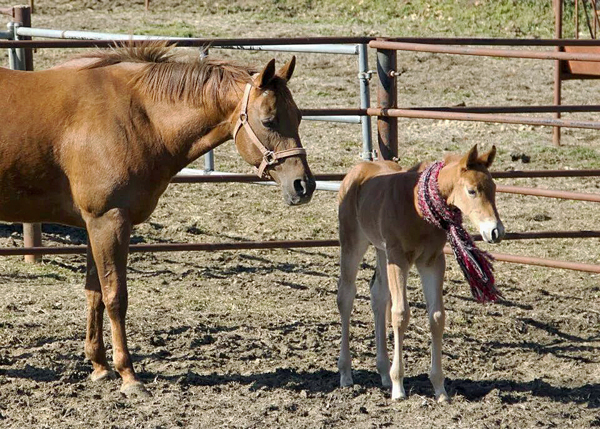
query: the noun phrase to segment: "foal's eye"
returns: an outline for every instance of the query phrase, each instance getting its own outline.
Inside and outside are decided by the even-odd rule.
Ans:
[[[476,190],[472,189],[467,189],[467,192],[470,197],[474,197],[476,194]]]

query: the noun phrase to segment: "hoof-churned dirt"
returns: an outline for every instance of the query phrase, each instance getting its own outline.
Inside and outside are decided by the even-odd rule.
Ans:
[[[138,254],[130,255],[128,337],[134,365],[151,396],[126,398],[119,392],[120,378],[90,381],[91,365],[84,359],[85,305],[83,290],[85,259],[78,256],[46,257],[42,265],[27,265],[17,257],[0,259],[0,428],[53,428],[290,427],[294,428],[449,427],[471,428],[600,427],[600,282],[599,275],[499,263],[495,263],[498,285],[506,299],[484,307],[473,300],[457,266],[449,257],[445,285],[447,321],[442,359],[451,403],[436,404],[428,377],[430,339],[422,294],[416,275],[408,281],[412,316],[404,348],[407,401],[392,402],[376,371],[373,326],[367,286],[373,270],[373,253],[369,253],[360,272],[351,335],[355,386],[340,389],[336,366],[340,334],[336,300],[338,257],[335,247],[297,250]],[[133,231],[132,242],[207,242],[244,240],[336,238],[336,194],[320,191],[307,207],[285,207],[277,189],[243,184],[173,185],[168,189],[154,215]],[[403,53],[400,57],[399,104],[404,106],[550,104],[552,99],[552,63]],[[41,1],[32,22],[38,27],[97,30],[126,33],[186,27],[195,35],[228,37],[369,34],[370,29],[355,23],[335,26],[302,19],[272,23],[241,8],[211,15],[176,4],[172,9],[155,1],[151,12],[143,13],[143,4],[79,1]],[[496,170],[523,169],[600,168],[597,131],[563,131],[565,147],[552,148],[550,129],[452,122],[400,120],[400,159],[403,164],[440,157],[447,151],[464,151],[475,143],[498,146]],[[357,107],[356,57],[298,54],[298,67],[290,86],[300,107]],[[598,204],[498,195],[498,208],[508,231],[598,229]],[[361,135],[358,126],[302,122],[301,133],[314,172],[343,172],[359,160]],[[506,242],[486,250],[592,263],[600,263],[599,239]],[[531,179],[501,183],[599,193],[597,179]],[[566,82],[564,104],[597,103],[598,83]],[[61,226],[45,225],[45,245],[85,244],[84,232]],[[249,172],[229,142],[216,151],[217,170]],[[212,50],[210,54],[261,65],[274,56],[281,63],[291,55]],[[49,50],[36,52],[36,68],[45,68],[63,60],[76,51]],[[20,225],[0,224],[0,246],[22,245]],[[109,329],[104,327],[110,354]]]

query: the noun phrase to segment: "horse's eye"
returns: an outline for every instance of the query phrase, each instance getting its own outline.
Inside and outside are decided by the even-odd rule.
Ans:
[[[474,197],[476,194],[476,190],[472,189],[467,189],[467,192],[469,196]]]
[[[275,128],[277,124],[277,122],[276,118],[267,118],[262,120],[262,124],[267,128]]]

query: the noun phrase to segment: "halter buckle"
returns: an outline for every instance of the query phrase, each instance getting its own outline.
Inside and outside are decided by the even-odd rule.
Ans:
[[[277,159],[275,154],[273,151],[269,151],[264,154],[264,159],[265,163],[269,166],[273,165],[277,163]]]
[[[239,118],[240,122],[244,123],[248,123],[247,122],[248,117],[246,112],[240,112]]]

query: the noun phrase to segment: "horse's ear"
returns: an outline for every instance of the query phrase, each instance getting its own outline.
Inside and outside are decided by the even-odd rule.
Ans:
[[[267,86],[271,81],[275,75],[275,59],[272,59],[263,69],[256,78],[254,82],[259,88],[263,88]]]
[[[495,158],[496,152],[496,148],[494,144],[491,149],[486,153],[479,156],[478,161],[479,162],[483,164],[487,168],[489,168],[492,164]]]
[[[283,78],[286,82],[290,80],[293,74],[295,67],[296,57],[292,55],[292,58],[283,66],[278,70],[276,74],[280,77]]]
[[[466,154],[461,158],[460,163],[461,167],[465,169],[467,169],[471,168],[477,163],[478,157],[477,145],[474,145],[467,154]]]

